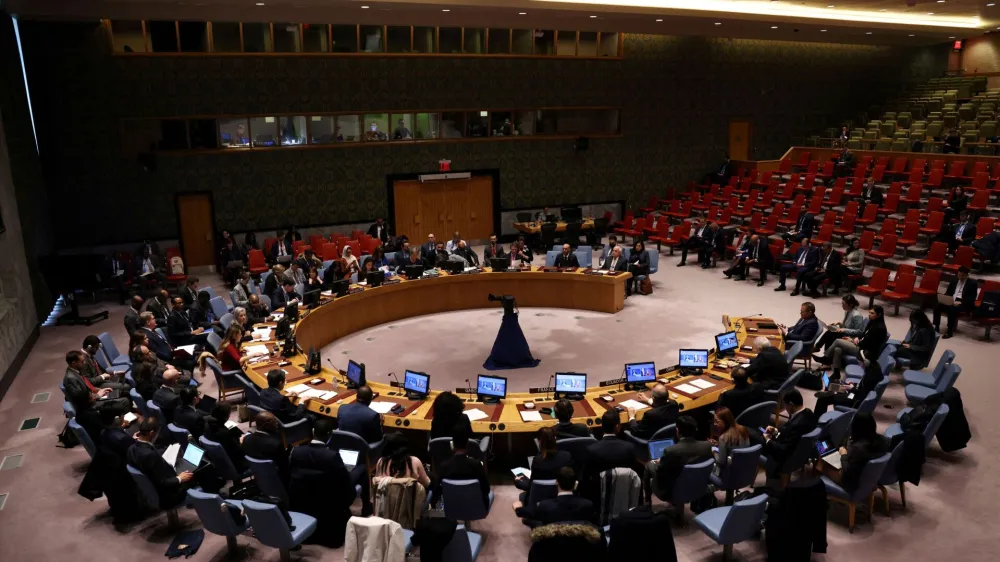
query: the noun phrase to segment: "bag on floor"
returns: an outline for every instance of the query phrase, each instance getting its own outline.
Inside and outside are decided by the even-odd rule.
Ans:
[[[822,381],[823,372],[814,370],[805,370],[805,371],[799,380],[796,386],[809,390],[823,390],[823,379]]]
[[[650,278],[646,276],[639,280],[638,286],[638,290],[639,294],[644,295],[650,295],[653,291],[652,284]]]
[[[64,448],[72,448],[80,444],[78,439],[75,434],[70,428],[67,422],[62,432],[57,437],[60,445]]]

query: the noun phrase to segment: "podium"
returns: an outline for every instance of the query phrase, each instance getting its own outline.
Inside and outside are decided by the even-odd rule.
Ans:
[[[528,343],[519,324],[513,296],[506,295],[498,299],[503,301],[504,309],[504,316],[490,355],[484,363],[484,368],[488,370],[498,370],[536,367],[541,362],[532,356]]]

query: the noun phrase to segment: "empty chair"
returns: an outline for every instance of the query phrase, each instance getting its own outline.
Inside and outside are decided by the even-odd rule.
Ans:
[[[213,313],[217,317],[215,318],[220,318],[229,312],[228,308],[224,302],[221,297],[214,297],[210,299],[210,303]]]
[[[778,408],[778,403],[774,401],[765,401],[757,404],[743,411],[736,419],[737,423],[750,428],[766,427],[772,424],[772,416]]]
[[[761,494],[749,499],[738,502],[731,506],[710,509],[695,517],[694,522],[703,532],[719,544],[723,545],[723,560],[731,559],[733,544],[752,539],[759,531],[767,504],[767,494]]]
[[[317,523],[315,518],[302,513],[290,511],[288,513],[292,520],[293,531],[289,526],[277,505],[262,503],[246,499],[242,504],[257,539],[264,545],[279,549],[282,562],[288,561],[290,550],[298,546],[315,531]]]
[[[145,400],[138,392],[135,388],[129,389],[129,394],[136,408],[143,417],[149,416],[149,410],[147,404]]]
[[[442,499],[446,517],[458,521],[465,521],[467,525],[469,521],[485,519],[488,515],[494,500],[494,493],[491,489],[488,495],[488,505],[484,506],[479,481],[474,479],[466,480],[458,480],[442,479]]]
[[[262,460],[247,456],[246,459],[248,465],[261,492],[269,496],[276,497],[288,503],[288,495],[282,482],[277,468],[272,460]]]
[[[75,418],[69,420],[68,425],[91,458],[92,460],[95,456],[96,452],[96,447],[90,436],[84,428],[77,422]]]
[[[156,418],[159,423],[159,427],[166,428],[168,423],[164,414],[161,408],[154,402],[151,400],[146,403],[147,409],[152,416]]]
[[[592,437],[576,437],[572,438],[560,439],[557,442],[557,449],[568,451],[573,458],[574,463],[579,473],[579,468],[582,467],[584,455],[586,450],[591,444],[596,443],[596,439]]]
[[[930,387],[914,384],[910,384],[905,387],[904,392],[909,405],[915,405],[920,403],[932,394],[943,392],[952,387],[960,374],[962,370],[960,366],[954,363],[950,363],[945,369],[943,374],[934,387]]]
[[[236,484],[240,483],[242,479],[242,475],[237,471],[230,458],[220,443],[210,440],[203,436],[199,437],[199,444],[221,477]]]
[[[225,504],[229,504],[237,508],[242,508],[241,502],[230,500],[223,500],[219,494],[210,494],[193,489],[188,491],[189,502],[194,508],[205,529],[214,534],[226,537],[229,553],[235,553],[237,546],[236,537],[249,529],[249,520],[240,521],[235,520],[230,510]]]
[[[951,364],[955,357],[955,353],[950,350],[945,350],[935,367],[930,373],[916,370],[906,370],[903,374],[903,380],[904,384],[909,385],[914,384],[929,387],[935,387],[943,374],[946,367]]]
[[[925,447],[928,447],[943,423],[950,410],[947,404],[940,404],[931,419],[924,431],[924,436]],[[891,441],[896,436],[903,432],[900,423],[895,423],[885,430],[883,436]],[[908,410],[908,408],[900,412],[900,416]]]
[[[222,343],[222,338],[217,334],[213,331],[210,331],[207,337],[206,343],[206,347],[211,351],[214,356],[219,356],[219,347]]]
[[[705,495],[715,462],[714,457],[699,463],[685,465],[673,485],[669,498],[663,498],[669,503],[675,506],[677,510],[676,517],[678,522],[683,521],[684,505],[700,498]]]
[[[757,444],[749,447],[731,449],[724,465],[720,467],[719,475],[710,474],[709,478],[711,483],[718,489],[726,490],[726,505],[732,504],[735,491],[753,485],[758,471],[758,462],[762,445]]]
[[[903,507],[906,507],[905,491],[904,482],[898,475],[898,469],[903,450],[904,444],[901,440],[896,446],[891,453],[890,459],[878,480],[878,488],[882,495],[884,512],[887,516],[890,512],[889,508],[888,493],[887,486],[898,483],[900,494],[900,499]]]
[[[98,335],[102,345],[101,349],[106,355],[112,365],[131,365],[131,362],[127,355],[121,355],[108,332],[104,332]]]
[[[178,454],[183,456],[183,452],[190,440],[190,432],[187,430],[169,422],[166,427],[171,438],[172,442],[180,444],[181,448]]]
[[[822,479],[827,491],[828,498],[836,502],[846,504],[849,510],[849,531],[853,533],[855,522],[856,506],[858,502],[867,501],[867,511],[869,522],[871,522],[874,500],[874,493],[878,485],[878,482],[890,460],[891,454],[887,453],[876,459],[870,460],[860,476],[856,489],[849,492],[828,477],[823,475]]]

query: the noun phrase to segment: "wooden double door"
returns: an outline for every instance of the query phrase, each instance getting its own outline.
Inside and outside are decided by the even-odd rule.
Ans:
[[[422,243],[426,240],[427,235],[433,233],[439,241],[448,241],[457,230],[465,240],[484,240],[493,232],[493,178],[488,176],[476,176],[471,178],[422,182],[418,180],[398,180],[393,183],[395,225],[396,233],[408,235],[411,241]]]

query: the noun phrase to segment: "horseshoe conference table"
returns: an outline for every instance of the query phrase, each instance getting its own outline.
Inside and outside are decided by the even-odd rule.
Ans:
[[[615,313],[624,307],[624,284],[629,275],[608,276],[590,275],[584,271],[555,273],[534,269],[530,271],[455,275],[445,275],[372,288],[334,299],[327,298],[318,307],[302,316],[294,331],[301,350],[318,349],[344,336],[384,323],[432,313],[481,308],[496,308],[497,304],[488,302],[488,294],[514,294],[519,306],[569,308]],[[550,415],[541,414],[542,421],[524,421],[543,408],[554,406],[555,401],[548,393],[510,393],[498,403],[466,402],[466,411],[477,410],[486,416],[471,422],[475,433],[527,433],[557,422]],[[717,358],[714,353],[709,356],[709,368],[697,375],[682,375],[678,368],[662,369],[657,379],[667,384],[673,399],[689,410],[714,403],[719,395],[732,386],[728,373],[736,363]],[[340,405],[355,401],[355,391],[347,389],[345,375],[327,367],[319,375],[309,375],[302,370],[307,356],[300,354],[286,360],[292,364],[282,367],[286,372],[286,391],[301,384],[330,394],[326,399],[313,398],[308,401],[308,409],[315,414],[336,417]],[[390,413],[383,415],[385,427],[430,431],[432,417],[432,402],[440,391],[452,389],[431,390],[425,400],[408,400],[402,389],[378,381],[387,379],[384,373],[367,373],[368,384],[377,395],[373,403],[390,402],[404,408],[396,415]],[[620,385],[597,386],[598,375],[590,373],[591,384],[582,400],[574,401],[574,422],[595,426],[606,411],[637,396],[637,391],[622,391]],[[780,333],[769,318],[730,319],[723,316],[723,325],[736,332],[740,345],[735,358],[749,359],[753,354],[746,348],[756,336],[768,336],[776,347],[783,349]],[[274,356],[249,365],[245,371],[249,379],[260,388],[266,387],[266,373],[284,359]],[[274,347],[273,341],[247,343]],[[524,406],[528,402],[535,403],[532,411]],[[627,420],[627,412],[621,411],[622,421]],[[641,419],[644,410],[638,410],[637,417]],[[311,384],[318,377],[322,383]]]

